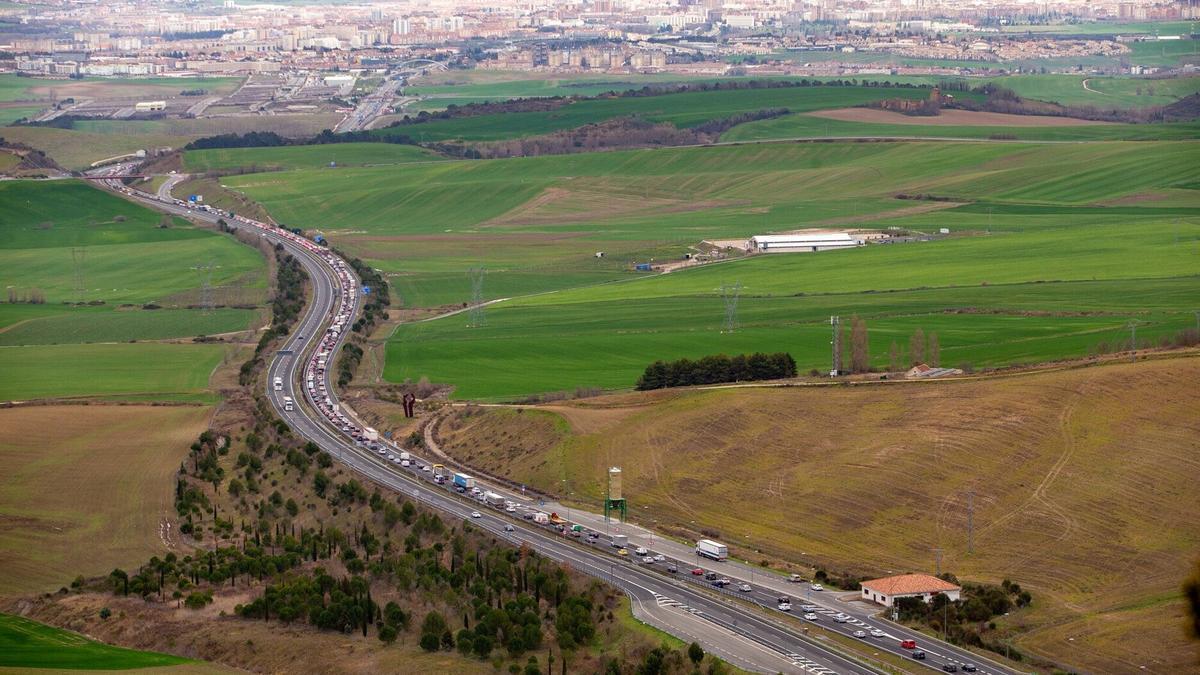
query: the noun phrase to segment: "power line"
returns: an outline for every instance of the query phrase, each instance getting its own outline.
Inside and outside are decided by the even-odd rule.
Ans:
[[[742,286],[740,282],[736,282],[732,285],[723,284],[720,289],[721,295],[724,301],[725,311],[725,317],[722,333],[734,333],[738,327],[737,311]]]
[[[486,318],[484,312],[483,289],[483,284],[486,273],[485,268],[481,267],[473,267],[468,270],[468,276],[471,282],[472,294],[468,316],[468,326],[472,328],[483,327],[486,323]]]
[[[208,263],[194,267],[200,277],[201,288],[201,292],[199,304],[201,309],[204,313],[208,313],[212,311],[214,305],[212,287],[212,271],[216,265],[210,260]]]

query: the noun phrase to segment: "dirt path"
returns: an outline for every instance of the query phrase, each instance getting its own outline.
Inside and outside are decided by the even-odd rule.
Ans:
[[[1082,86],[1086,91],[1097,94],[1107,96],[1110,94],[1097,90],[1093,89],[1089,86],[1090,78],[1082,80]]]

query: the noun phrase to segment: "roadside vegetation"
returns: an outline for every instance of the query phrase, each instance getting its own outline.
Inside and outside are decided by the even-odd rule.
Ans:
[[[124,649],[97,642],[79,635],[15,616],[0,613],[0,667],[74,670],[124,670],[177,665],[190,660],[166,654],[160,654]]]

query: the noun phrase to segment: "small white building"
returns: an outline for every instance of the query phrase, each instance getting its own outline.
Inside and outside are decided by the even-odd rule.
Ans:
[[[810,252],[857,247],[865,244],[846,232],[799,232],[799,233],[775,235],[758,235],[751,238],[748,243],[747,250],[763,253],[792,252]]]
[[[161,100],[159,101],[144,101],[135,103],[134,107],[136,112],[162,111],[166,109],[166,102]]]
[[[916,597],[930,603],[937,594],[944,594],[952,601],[960,600],[961,587],[928,574],[904,574],[861,582],[862,599],[891,608],[897,599]]]

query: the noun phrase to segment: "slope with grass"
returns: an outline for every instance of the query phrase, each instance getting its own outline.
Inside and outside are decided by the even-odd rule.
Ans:
[[[182,219],[171,219],[78,181],[7,181],[0,184],[0,233],[0,281],[12,301],[0,306],[0,366],[6,374],[0,384],[0,400],[93,396],[129,399],[213,400],[208,378],[235,346],[215,344],[182,344],[134,343],[140,340],[166,340],[245,331],[259,318],[256,309],[184,310],[202,300],[199,286],[206,281],[212,284],[211,299],[221,304],[259,305],[265,296],[265,266],[259,252],[226,236],[190,225]],[[29,304],[24,301],[41,298],[42,304]]]
[[[78,575],[106,575],[112,568],[126,566],[167,551],[162,524],[174,515],[173,476],[195,438],[207,425],[212,409],[193,406],[174,407],[77,405],[20,407],[0,410],[0,470],[6,478],[0,489],[0,509],[4,514],[4,527],[0,529],[0,565],[6,572],[0,579],[0,594],[50,592],[68,584]],[[179,544],[177,532],[171,533],[173,546]]]
[[[81,131],[43,127],[5,127],[0,133],[0,137],[22,143],[44,152],[65,168],[72,170],[86,170],[93,162],[142,150],[167,147],[178,148],[193,140],[197,136],[182,136],[155,132],[142,135],[89,133]]]
[[[97,642],[79,634],[59,629],[12,615],[0,614],[0,668],[31,668],[65,670],[126,670],[168,666],[186,663],[190,660],[170,655],[125,649]]]
[[[1117,341],[1131,318],[1142,322],[1142,337],[1155,340],[1192,324],[1190,295],[1200,290],[1194,260],[1200,245],[1200,202],[1186,185],[1198,175],[1189,144],[1095,144],[1064,146],[887,143],[746,146],[600,155],[601,159],[625,172],[623,178],[655,195],[669,194],[713,207],[676,213],[598,216],[572,224],[563,210],[539,223],[526,211],[524,229],[581,233],[590,245],[602,238],[644,243],[652,237],[747,237],[759,232],[832,222],[933,232],[945,227],[954,235],[935,240],[821,253],[759,256],[653,276],[514,299],[489,307],[487,327],[468,330],[462,317],[399,327],[390,343],[386,378],[393,381],[424,376],[458,385],[458,396],[494,398],[585,386],[628,387],[650,361],[723,352],[790,350],[803,369],[828,367],[828,316],[858,313],[872,325],[874,364],[886,367],[891,341],[904,345],[915,328],[940,332],[945,363],[993,366],[1079,356]],[[734,281],[742,283],[738,332],[721,334],[725,311],[718,289]],[[912,202],[886,198],[899,193],[929,193],[950,198],[949,208],[911,212]],[[615,176],[592,174],[589,189],[628,190]],[[599,165],[579,162],[571,186]],[[525,175],[532,181],[545,163],[531,162]]]
[[[480,469],[555,493],[567,476],[576,499],[598,508],[608,466],[621,466],[636,516],[684,539],[714,533],[740,555],[756,560],[755,550],[807,570],[811,566],[868,575],[932,569],[931,546],[943,549],[942,568],[970,580],[997,582],[1007,577],[1032,590],[1035,603],[1019,624],[999,622],[1017,649],[1031,650],[1081,669],[1102,672],[1187,669],[1195,656],[1183,633],[1183,603],[1177,591],[1200,545],[1200,507],[1191,488],[1200,478],[1200,434],[1189,411],[1200,405],[1200,360],[1194,356],[983,380],[823,388],[690,391],[599,398],[532,411],[461,409],[439,427],[444,448]],[[967,493],[974,491],[974,554],[967,553]]]
[[[807,87],[690,92],[644,97],[612,98],[578,101],[547,112],[523,112],[448,119],[381,129],[377,133],[385,135],[403,134],[422,141],[462,140],[469,141],[498,140],[543,134],[553,131],[578,127],[622,116],[638,116],[654,122],[669,122],[679,127],[693,127],[708,121],[769,108],[785,107],[795,112],[844,107],[895,97],[922,99],[929,95],[927,90],[860,87],[813,86]]]
[[[413,146],[382,143],[348,143],[339,144],[208,150],[192,150],[184,153],[184,168],[190,172],[197,172],[257,167],[261,170],[311,169],[331,167],[407,164],[417,162],[439,161],[445,158],[430,151]]]
[[[121,303],[168,302],[171,296],[200,286],[201,280],[195,269],[200,262],[213,264],[211,283],[217,287],[236,283],[252,290],[265,288],[261,256],[254,250],[208,230],[196,228],[177,218],[165,220],[157,213],[76,181],[7,181],[0,184],[0,209],[7,217],[0,226],[4,235],[0,243],[0,282],[6,287],[41,288],[50,304],[77,299],[75,276],[77,249],[86,249],[79,267],[84,285],[83,301],[102,300],[111,305]]]
[[[1064,74],[1044,75],[1024,74],[990,79],[993,83],[1012,90],[1024,97],[1073,106],[1095,106],[1101,108],[1137,108],[1167,105],[1185,97],[1200,91],[1200,76],[1158,79],[1123,77],[1100,77]]]
[[[737,142],[813,138],[933,138],[987,140],[991,139],[1033,141],[1075,142],[1117,140],[1145,141],[1200,140],[1200,123],[1130,124],[1086,124],[1066,126],[1057,125],[1045,126],[944,125],[924,118],[904,118],[898,115],[890,122],[856,121],[841,120],[815,114],[795,113],[775,118],[738,125],[721,136],[722,142]]]

